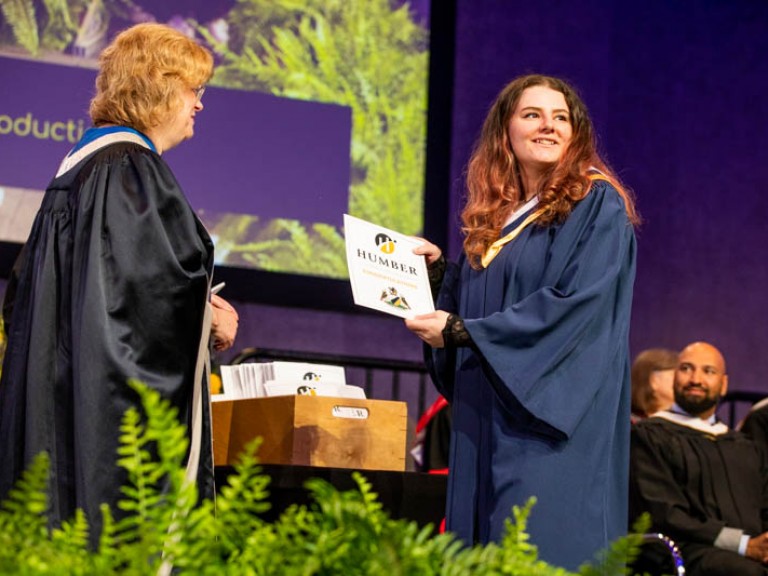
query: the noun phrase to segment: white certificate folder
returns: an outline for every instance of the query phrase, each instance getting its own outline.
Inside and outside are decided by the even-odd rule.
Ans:
[[[345,214],[344,221],[347,258],[351,285],[355,304],[404,318],[433,312],[434,308],[424,256],[414,254],[412,249],[421,244],[420,240]]]

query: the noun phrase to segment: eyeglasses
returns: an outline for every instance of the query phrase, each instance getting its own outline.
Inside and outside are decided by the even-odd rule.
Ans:
[[[197,87],[192,88],[192,89],[195,94],[197,100],[201,100],[204,93],[206,89],[205,85]]]

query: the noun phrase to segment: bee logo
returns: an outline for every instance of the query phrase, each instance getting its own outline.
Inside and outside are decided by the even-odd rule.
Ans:
[[[381,252],[385,254],[392,254],[395,250],[395,246],[396,242],[391,238],[387,235],[383,233],[378,233],[375,238],[375,242]]]
[[[316,390],[313,388],[309,386],[304,385],[297,388],[297,395],[314,396],[316,396]]]
[[[321,377],[321,375],[313,372],[308,372],[303,375],[302,380],[307,381],[320,381]]]

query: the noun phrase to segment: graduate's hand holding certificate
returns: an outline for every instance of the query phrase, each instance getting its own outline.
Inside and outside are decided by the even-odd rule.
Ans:
[[[428,266],[440,259],[442,252],[438,246],[422,238],[417,238],[415,239],[422,243],[414,248],[414,253],[418,255],[424,255],[427,266]]]
[[[410,330],[424,342],[433,348],[441,348],[445,347],[445,342],[443,333],[449,314],[441,309],[436,311],[405,320],[406,327]]]
[[[413,249],[422,245],[423,241],[345,214],[344,221],[347,258],[354,303],[403,318],[408,318],[435,311],[431,293],[424,255],[414,254]]]

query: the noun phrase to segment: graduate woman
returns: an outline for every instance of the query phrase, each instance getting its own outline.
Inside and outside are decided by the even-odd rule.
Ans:
[[[231,346],[237,329],[237,314],[223,299],[209,296],[214,252],[211,241],[161,154],[193,136],[196,115],[202,111],[201,94],[212,73],[213,60],[209,52],[176,30],[157,24],[141,24],[121,33],[102,54],[90,114],[94,125],[66,157],[48,188],[21,258],[0,391],[0,498],[4,497],[34,456],[45,450],[51,458],[50,516],[54,524],[71,517],[78,507],[86,511],[94,543],[100,534],[100,503],[108,503],[115,515],[125,475],[116,464],[120,422],[125,411],[139,401],[126,379],[137,378],[172,401],[191,434],[187,478],[197,481],[203,495],[211,494],[213,482],[207,383],[204,367],[210,338],[218,350]]]
[[[631,198],[598,155],[592,125],[583,102],[570,86],[557,78],[533,75],[515,79],[501,91],[488,114],[467,171],[467,202],[462,214],[465,249],[459,265],[446,264],[438,248],[427,242],[415,251],[426,255],[432,278],[441,283],[436,312],[406,321],[408,327],[430,346],[427,357],[437,386],[451,403],[453,418],[446,526],[468,543],[499,540],[513,506],[538,498],[527,527],[544,560],[573,570],[626,531],[630,397],[628,338],[636,252],[633,225],[637,219]]]

